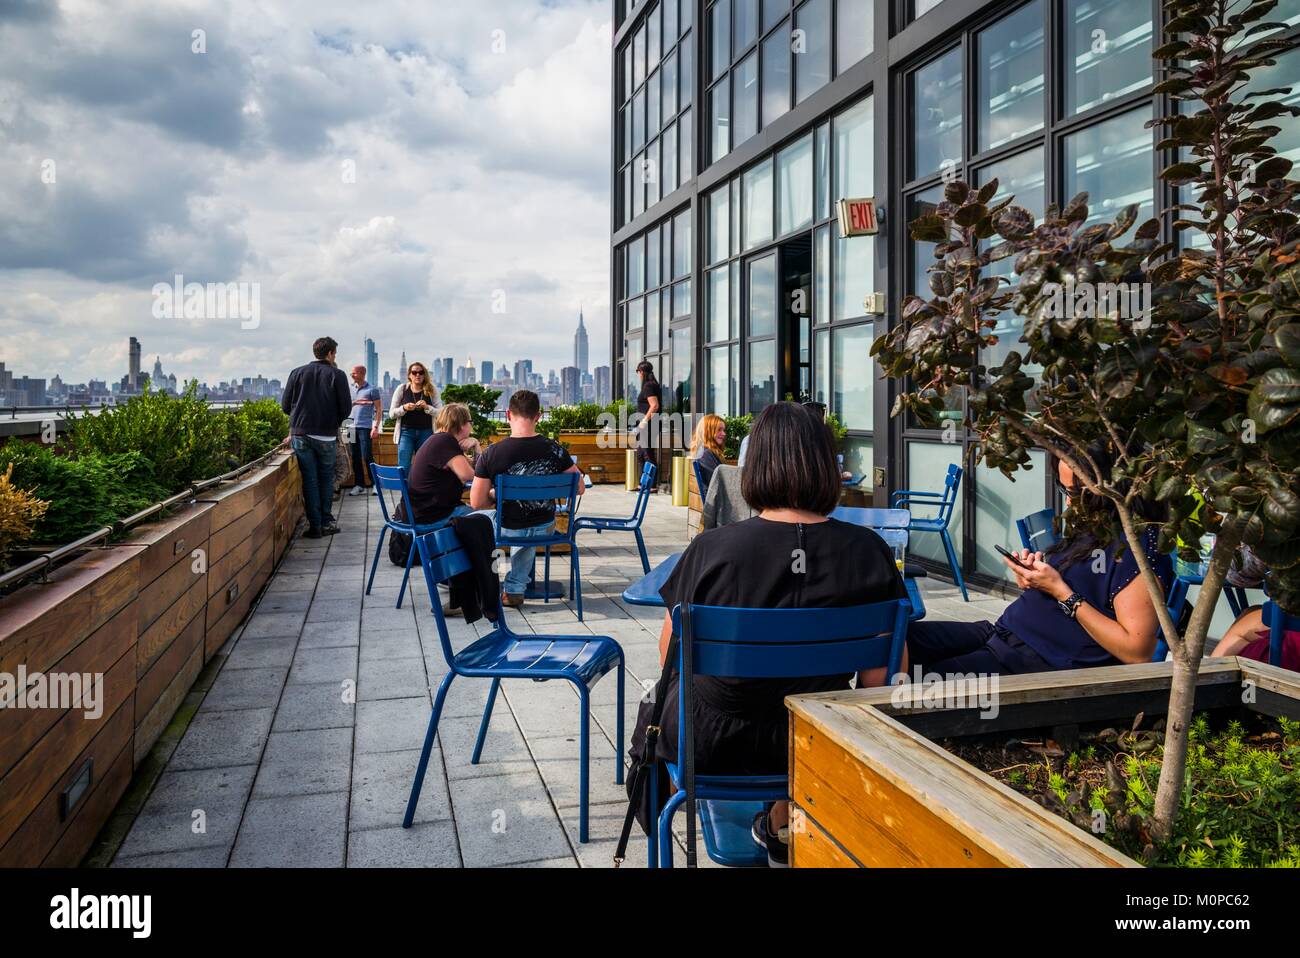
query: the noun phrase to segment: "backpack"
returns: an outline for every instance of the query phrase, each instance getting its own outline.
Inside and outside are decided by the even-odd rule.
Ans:
[[[404,568],[406,567],[410,550],[413,544],[413,537],[409,535],[390,529],[389,536],[388,555],[392,564]],[[404,503],[399,502],[394,512],[394,520],[406,522]]]

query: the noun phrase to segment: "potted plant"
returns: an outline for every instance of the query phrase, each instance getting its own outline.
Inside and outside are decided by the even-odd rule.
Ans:
[[[1279,26],[1265,20],[1276,1],[1165,0],[1167,42],[1154,52],[1164,71],[1155,92],[1168,94],[1182,109],[1152,122],[1166,132],[1157,149],[1180,156],[1160,176],[1181,190],[1184,201],[1165,213],[1182,243],[1160,242],[1158,220],[1136,225],[1137,208],[1129,207],[1112,223],[1089,225],[1087,194],[1048,207],[1041,224],[1009,198],[993,204],[996,180],[977,190],[960,181],[948,183],[937,209],[912,223],[912,237],[937,244],[928,297],[907,296],[898,325],[873,345],[873,355],[902,386],[892,414],[908,410],[933,424],[949,390],[968,390],[968,426],[979,439],[977,458],[1010,476],[1029,465],[1029,448],[1040,447],[1068,464],[1085,489],[1114,503],[1117,521],[1071,508],[1064,521],[1095,533],[1103,543],[1122,538],[1137,561],[1173,654],[1159,782],[1149,814],[1152,841],[1168,839],[1182,803],[1190,728],[1207,632],[1230,564],[1244,544],[1271,566],[1270,596],[1286,610],[1300,610],[1300,236],[1300,184],[1289,178],[1293,165],[1269,145],[1281,118],[1293,123],[1300,110],[1274,99],[1280,91],[1246,90],[1251,74],[1291,42],[1258,36]],[[1158,529],[1164,551],[1214,532],[1217,542],[1189,623],[1181,632],[1166,609],[1164,590],[1145,557],[1133,501],[1138,495],[1166,501],[1172,517]],[[995,316],[1009,308],[1024,316],[1022,343],[997,369],[980,366],[980,348],[995,344]],[[1113,472],[1101,472],[1083,451],[1100,439],[1122,451]],[[1150,308],[1134,312],[1108,293],[1148,283]],[[990,263],[1013,255],[1019,282],[987,274]]]

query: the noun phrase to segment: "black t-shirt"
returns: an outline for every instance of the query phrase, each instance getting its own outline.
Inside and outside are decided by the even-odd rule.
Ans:
[[[649,414],[649,399],[653,397],[659,401],[659,412],[663,412],[662,387],[658,381],[647,380],[643,384],[637,399],[637,411],[643,415]]]
[[[419,409],[414,409],[405,412],[401,418],[401,425],[403,429],[431,429],[433,424],[432,418],[429,412]],[[403,387],[401,402],[404,406],[407,402],[416,402],[423,400],[429,404],[428,398],[422,393],[417,393],[407,385]]]
[[[698,605],[759,608],[842,607],[906,598],[906,591],[891,550],[872,530],[833,519],[811,525],[779,522],[756,517],[703,532],[693,540],[659,594],[669,610],[685,600]],[[780,710],[786,695],[848,689],[849,675],[782,679],[742,679],[698,676],[695,687],[700,698],[719,710],[744,715]],[[803,549],[803,562],[797,562],[797,549]]]
[[[463,483],[446,464],[455,457],[463,454],[460,444],[450,432],[436,432],[414,455],[408,480],[408,486],[416,522],[422,524],[434,523],[446,518],[462,500]]]
[[[524,438],[510,437],[491,444],[477,458],[474,476],[494,481],[498,474],[529,476],[552,475],[568,471],[573,465],[571,457],[559,444],[545,436],[538,435]],[[502,512],[502,527],[513,529],[527,528],[546,524],[554,520],[555,506],[551,500],[517,500],[505,503]]]

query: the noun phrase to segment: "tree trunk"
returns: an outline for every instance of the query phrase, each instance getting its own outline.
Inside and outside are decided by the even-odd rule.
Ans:
[[[1239,537],[1231,533],[1218,537],[1191,619],[1181,642],[1170,642],[1174,658],[1161,769],[1155,803],[1152,832],[1157,841],[1170,835],[1181,805],[1181,795],[1185,780],[1189,728],[1194,707],[1198,676],[1207,634]]]

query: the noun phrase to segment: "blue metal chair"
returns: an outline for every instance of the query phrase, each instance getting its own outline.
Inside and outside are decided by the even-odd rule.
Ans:
[[[695,478],[698,494],[702,503],[706,496],[708,484],[705,480],[703,469],[698,459],[691,459],[692,470]]]
[[[1280,667],[1282,663],[1283,644],[1286,632],[1300,632],[1300,616],[1288,614],[1272,601],[1266,601],[1262,608],[1263,624],[1270,629],[1269,663]]]
[[[536,476],[498,474],[495,480],[496,506],[494,517],[494,533],[497,546],[517,548],[535,547],[545,549],[543,600],[549,602],[551,546],[562,544],[570,545],[570,595],[574,598],[579,621],[583,620],[582,600],[578,550],[575,536],[574,520],[566,533],[556,530],[550,535],[532,538],[519,535],[501,525],[503,505],[512,501],[561,500],[556,510],[557,514],[567,513],[572,517],[577,507],[577,488],[581,473],[565,473]]]
[[[517,635],[511,632],[502,613],[495,630],[457,653],[453,652],[436,586],[471,568],[471,562],[452,528],[448,528],[418,536],[416,540],[437,626],[440,644],[449,668],[438,689],[402,826],[411,827],[447,692],[455,677],[490,678],[492,682],[470,762],[478,764],[501,679],[562,680],[574,683],[580,698],[579,752],[580,756],[580,842],[588,842],[589,729],[590,691],[601,677],[613,670],[617,672],[616,737],[615,746],[616,784],[623,784],[624,698],[624,654],[618,643],[609,636]]]
[[[385,524],[381,530],[374,555],[365,593],[370,594],[387,532],[391,530],[412,537],[447,526],[449,518],[430,524],[416,524],[409,520],[414,515],[407,485],[405,470],[400,467],[391,467],[371,464],[372,480],[378,491],[378,499]],[[396,520],[389,512],[385,492],[399,492],[407,521]],[[412,541],[395,607],[401,608],[416,550]]]
[[[1017,529],[1024,548],[1033,552],[1045,552],[1059,540],[1054,528],[1055,511],[1049,507],[1030,514],[1022,518],[1015,520]]]
[[[679,644],[679,676],[706,675],[761,679],[845,674],[886,665],[891,676],[900,670],[910,607],[905,599],[841,608],[747,609],[681,605],[672,611],[673,633],[685,637]],[[751,840],[747,849],[738,836],[748,837],[754,813],[765,804],[788,798],[787,774],[766,776],[693,775],[693,793],[699,804],[707,854],[722,864],[758,866],[766,861],[766,853]],[[658,848],[652,835],[649,841],[650,867],[672,867],[672,817],[686,800],[686,783],[681,764],[666,763],[666,771],[676,789],[659,812],[655,807],[657,769],[653,769],[650,787],[652,820],[657,820]],[[693,746],[687,736],[692,682],[683,679],[679,685],[677,753],[680,759]]]
[[[1176,550],[1171,553],[1175,577],[1170,587],[1166,603],[1171,617],[1176,621],[1180,618],[1184,602],[1191,587],[1202,585],[1208,566],[1209,556],[1203,556],[1200,562],[1196,563],[1180,558]],[[1225,584],[1221,593],[1227,600],[1234,617],[1239,617],[1250,604],[1245,589]],[[1157,632],[1157,644],[1152,661],[1164,661],[1169,651],[1168,644],[1161,630]]]
[[[575,539],[579,531],[590,529],[594,530],[599,534],[605,531],[634,533],[644,572],[648,575],[651,568],[641,529],[642,523],[648,507],[649,496],[654,488],[657,475],[657,465],[648,462],[643,467],[638,494],[632,514],[627,518],[614,517],[584,516],[576,518],[569,529]]]
[[[906,507],[910,511],[913,502],[919,505],[937,509],[936,515],[923,518],[912,518],[908,527],[910,531],[938,533],[943,544],[953,577],[965,600],[969,601],[967,590],[948,530],[948,526],[956,503],[963,471],[958,464],[949,464],[943,493],[908,490],[898,490],[891,494],[890,503],[892,508]]]

